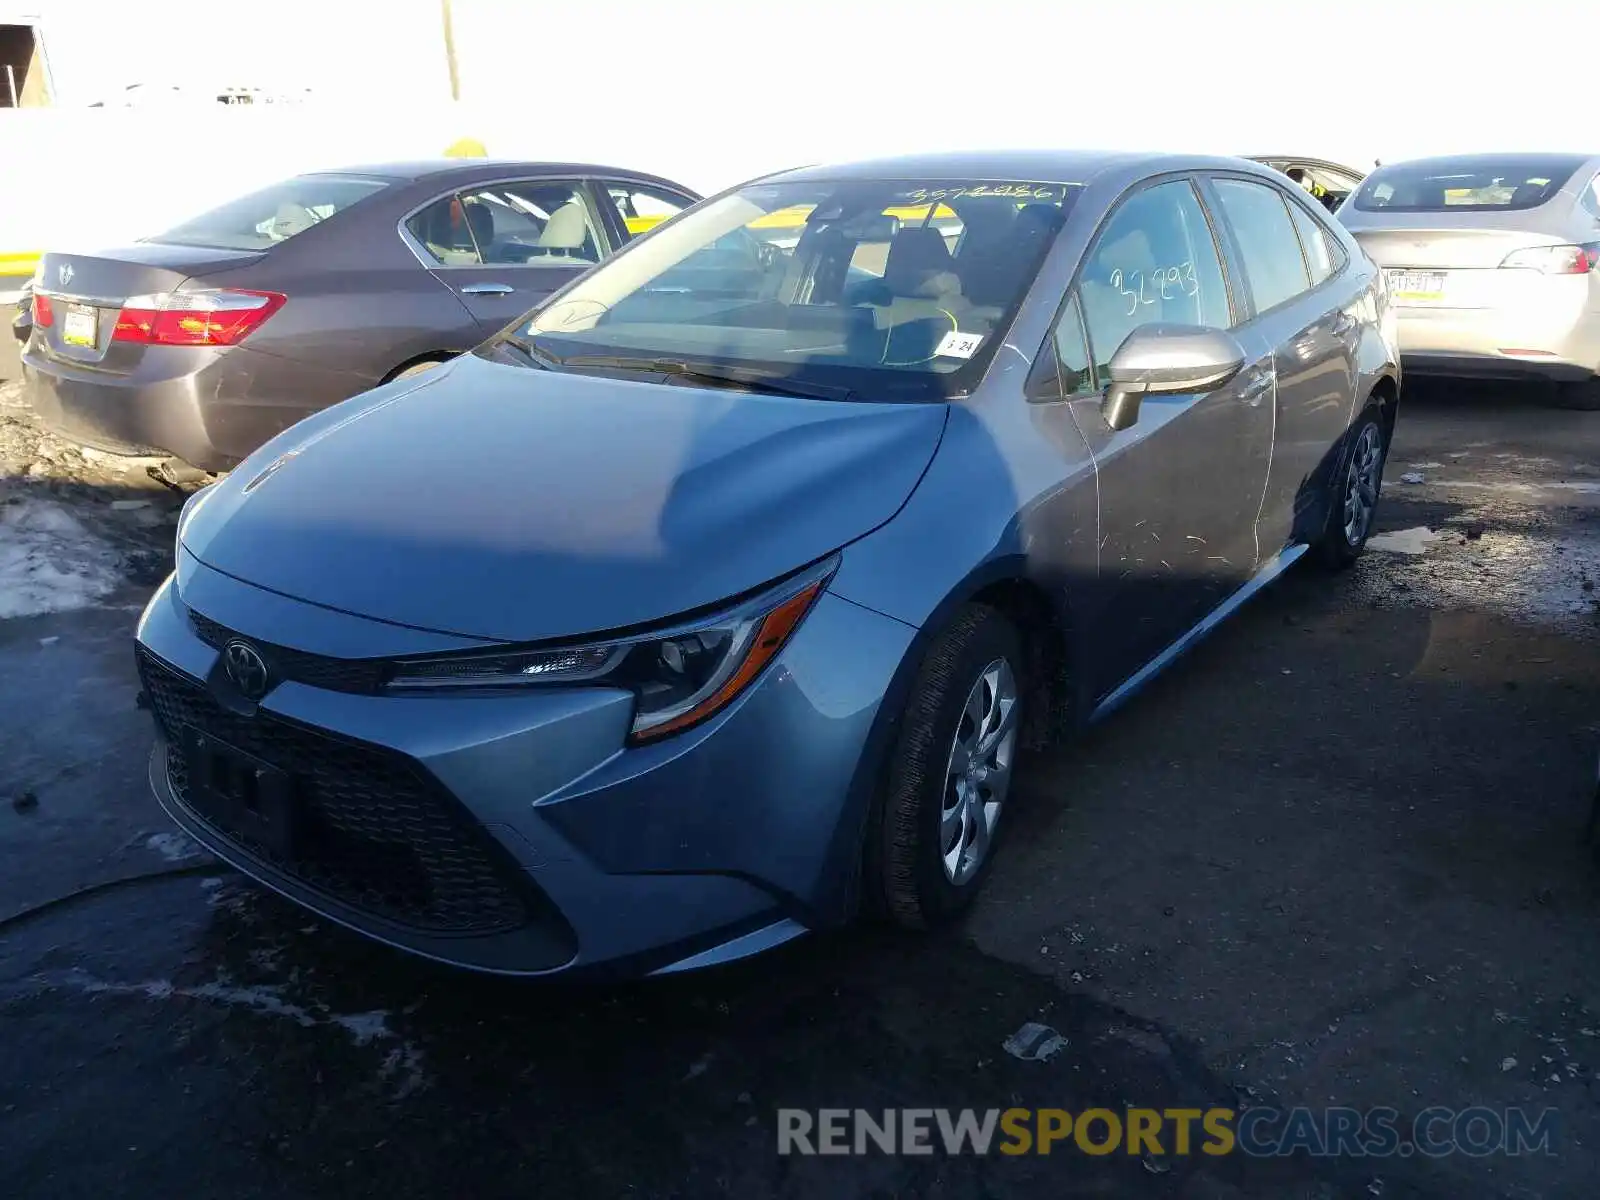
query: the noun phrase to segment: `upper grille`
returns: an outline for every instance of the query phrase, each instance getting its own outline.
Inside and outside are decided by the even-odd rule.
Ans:
[[[539,899],[499,846],[442,788],[400,754],[371,745],[341,740],[260,711],[241,717],[219,705],[203,685],[167,667],[141,648],[137,657],[143,684],[167,739],[168,781],[177,800],[220,832],[278,870],[335,899],[417,930],[450,934],[497,932],[525,925],[530,915],[524,899]],[[226,814],[206,811],[204,792],[191,788],[182,727],[191,726],[292,775],[296,786],[297,819],[302,833],[291,861],[228,823]]]
[[[247,639],[261,654],[276,679],[292,681],[327,690],[368,694],[380,691],[386,679],[387,665],[383,660],[344,659],[313,654],[248,638]],[[187,613],[199,637],[212,648],[221,650],[228,641],[240,636],[219,623],[190,608]]]

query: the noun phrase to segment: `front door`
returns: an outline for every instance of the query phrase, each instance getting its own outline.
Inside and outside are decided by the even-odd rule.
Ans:
[[[525,180],[485,185],[437,200],[410,218],[407,227],[433,274],[459,297],[486,336],[511,323],[562,286],[601,260],[610,247],[591,189],[577,180]]]
[[[1191,180],[1179,178],[1144,186],[1120,203],[1099,232],[1080,272],[1077,296],[1095,380],[1095,393],[1068,402],[1096,461],[1100,507],[1099,590],[1109,604],[1094,670],[1097,695],[1106,695],[1178,639],[1249,579],[1259,561],[1254,528],[1272,453],[1274,372],[1271,346],[1244,328],[1232,303],[1215,232]],[[1135,425],[1121,431],[1109,430],[1099,408],[1111,358],[1132,330],[1155,322],[1237,329],[1247,354],[1245,366],[1231,382],[1211,392],[1145,398]]]

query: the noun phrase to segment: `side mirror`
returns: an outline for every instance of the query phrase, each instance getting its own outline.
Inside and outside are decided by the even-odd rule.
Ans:
[[[1142,399],[1147,395],[1168,395],[1211,391],[1226,384],[1242,369],[1246,354],[1229,332],[1190,325],[1154,324],[1133,330],[1114,354],[1108,368],[1110,382],[1101,405],[1102,414],[1110,430],[1125,430],[1137,422]]]

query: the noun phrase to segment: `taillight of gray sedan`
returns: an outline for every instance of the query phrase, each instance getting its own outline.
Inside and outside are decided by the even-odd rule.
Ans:
[[[532,975],[599,969],[646,975],[722,963],[871,911],[916,928],[957,917],[980,890],[1008,830],[1024,748],[1105,716],[1297,559],[1348,565],[1370,533],[1400,392],[1377,272],[1346,234],[1284,176],[1240,159],[1043,153],[930,157],[795,171],[740,186],[669,221],[467,356],[330,408],[279,436],[187,504],[175,570],[138,625],[138,666],[159,730],[149,778],[171,817],[226,860],[305,906],[391,945],[474,969]]]

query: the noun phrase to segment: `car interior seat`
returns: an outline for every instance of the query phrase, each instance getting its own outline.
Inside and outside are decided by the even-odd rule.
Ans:
[[[428,213],[422,239],[428,252],[444,265],[477,265],[481,261],[475,246],[464,207],[459,200],[452,200],[447,204],[435,205]]]
[[[876,323],[879,328],[890,328],[900,324],[944,314],[954,323],[959,314],[955,310],[963,306],[963,290],[943,234],[931,225],[901,228],[891,240],[885,261],[883,281],[890,302],[877,308]]]
[[[279,205],[268,230],[269,237],[279,240],[284,240],[309,228],[319,220],[308,208],[291,201],[285,201]]]
[[[592,262],[596,260],[586,211],[582,203],[575,199],[558,207],[550,216],[537,241],[538,252],[541,258]]]

